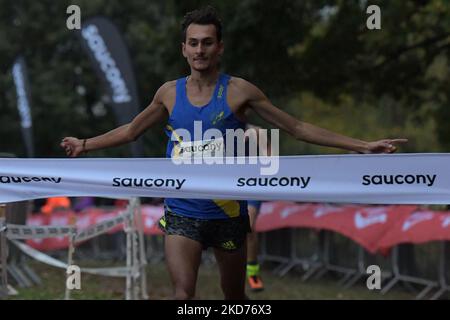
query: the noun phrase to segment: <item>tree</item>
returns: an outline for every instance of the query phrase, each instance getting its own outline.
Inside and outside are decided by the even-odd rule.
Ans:
[[[450,133],[447,125],[449,96],[450,6],[439,0],[420,1],[388,0],[371,1],[381,7],[381,30],[367,30],[366,1],[328,0],[282,1],[231,0],[212,2],[223,18],[226,53],[223,58],[223,70],[253,82],[263,89],[275,104],[292,114],[310,119],[349,134],[365,136],[370,132],[384,137],[386,133],[414,137],[407,147],[407,151],[439,151],[450,144]],[[2,89],[0,95],[0,136],[9,138],[0,140],[0,151],[23,155],[15,94],[11,74],[12,63],[18,54],[24,54],[29,68],[32,96],[32,108],[37,156],[63,156],[58,144],[64,135],[92,136],[115,127],[112,114],[102,98],[103,92],[75,34],[66,28],[66,7],[72,3],[80,6],[83,19],[93,15],[108,16],[121,30],[128,45],[136,72],[139,93],[143,108],[150,102],[156,89],[165,81],[175,79],[189,71],[180,53],[181,43],[180,21],[186,12],[210,2],[197,0],[139,1],[98,0],[62,1],[24,1],[0,0],[0,57],[1,65],[0,84]],[[161,138],[161,128],[145,134],[147,156],[160,156],[164,154],[165,142]],[[296,142],[287,138],[285,153],[324,152],[301,145],[291,148]],[[127,147],[95,152],[93,156],[128,156]],[[364,110],[359,121],[371,127],[355,126],[354,119],[339,114]],[[333,110],[333,117],[328,117],[324,110]]]

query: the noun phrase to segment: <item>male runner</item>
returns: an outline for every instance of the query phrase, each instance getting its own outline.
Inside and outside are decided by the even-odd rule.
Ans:
[[[375,153],[392,152],[396,150],[395,144],[406,140],[400,139],[388,139],[371,142],[367,142],[337,134],[296,119],[273,105],[260,89],[244,79],[220,73],[219,62],[224,50],[221,22],[212,6],[190,12],[186,15],[182,24],[183,37],[181,46],[183,55],[190,67],[190,74],[186,77],[164,83],[157,91],[150,105],[139,114],[129,123],[98,136],[87,139],[80,139],[73,137],[64,138],[61,145],[69,156],[76,157],[84,152],[121,145],[134,141],[149,128],[163,121],[168,123],[165,132],[169,139],[167,147],[167,157],[175,155],[181,144],[170,139],[177,129],[185,129],[192,133],[195,120],[202,121],[202,129],[216,128],[225,133],[225,129],[243,129],[246,122],[244,114],[246,109],[250,108],[266,121],[274,126],[283,130],[297,139],[316,144],[344,149],[362,153]],[[249,227],[246,201],[222,200],[174,199],[165,199],[165,257],[174,287],[174,298],[179,299],[191,299],[195,297],[196,282],[203,248],[213,246],[221,277],[221,286],[225,299],[246,299],[245,291],[246,271],[246,238]]]

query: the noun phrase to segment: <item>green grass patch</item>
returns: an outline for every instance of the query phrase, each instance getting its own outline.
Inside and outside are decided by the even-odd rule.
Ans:
[[[396,287],[385,295],[381,295],[378,290],[369,290],[364,286],[364,282],[347,289],[338,286],[337,280],[331,277],[303,282],[300,273],[293,272],[283,277],[275,276],[268,267],[262,265],[262,276],[265,286],[265,291],[255,293],[247,290],[250,299],[274,300],[347,299],[351,300],[408,299],[414,299],[415,293],[403,291],[400,287]],[[30,265],[42,279],[42,285],[26,288],[15,287],[19,294],[8,299],[24,299],[45,300],[63,299],[65,290],[65,270],[50,267],[33,261]],[[81,281],[81,289],[72,291],[72,299],[103,300],[125,299],[125,279],[86,274],[82,274]],[[161,262],[148,265],[147,270],[147,281],[149,298],[153,300],[170,299],[172,295],[172,288],[170,280],[165,264]],[[200,268],[197,286],[197,298],[202,299],[222,299],[218,270],[216,264],[204,263]],[[89,266],[106,267],[117,266],[118,263],[93,262],[80,264],[82,266]]]

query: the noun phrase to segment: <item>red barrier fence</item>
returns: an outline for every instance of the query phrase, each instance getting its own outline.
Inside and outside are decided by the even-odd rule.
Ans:
[[[450,212],[423,210],[416,206],[403,205],[381,206],[365,206],[347,205],[341,206],[325,204],[296,203],[295,202],[264,202],[256,223],[256,231],[263,232],[284,228],[310,228],[330,230],[341,234],[353,240],[371,252],[384,251],[400,243],[420,243],[441,240],[450,240]],[[47,216],[39,214],[28,217],[27,225],[68,225],[72,217],[76,217],[77,228],[82,229],[117,215],[121,210],[109,211],[97,208],[91,208],[80,213],[68,212],[60,212]],[[163,213],[163,206],[142,205],[141,208],[145,235],[162,235],[157,225],[159,219]],[[45,251],[65,248],[69,245],[67,238],[32,239],[27,243],[39,250]],[[117,226],[111,233],[121,230],[123,226]]]

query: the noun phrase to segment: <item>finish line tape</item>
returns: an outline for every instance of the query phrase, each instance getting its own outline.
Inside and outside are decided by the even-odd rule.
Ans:
[[[247,200],[283,200],[305,202],[352,203],[369,204],[448,204],[450,197],[450,154],[379,154],[357,155],[345,155],[274,157],[266,157],[279,167],[275,175],[261,175],[259,170],[265,166],[257,161],[256,164],[184,164],[178,165],[165,158],[97,159],[0,159],[0,203],[58,196],[140,197]],[[248,163],[250,158],[241,158]]]

